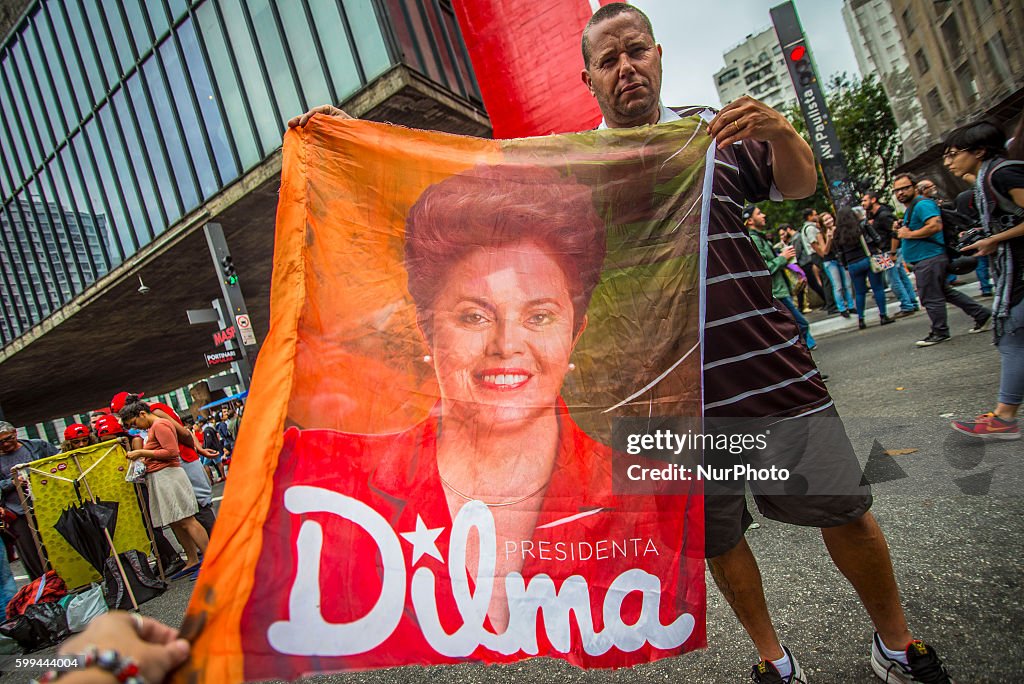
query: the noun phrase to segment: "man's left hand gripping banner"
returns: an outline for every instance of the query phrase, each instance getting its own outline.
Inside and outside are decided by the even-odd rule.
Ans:
[[[626,459],[610,445],[617,419],[701,415],[702,200],[709,140],[698,118],[652,127],[505,141],[474,139],[320,116],[285,137],[271,300],[271,329],[259,358],[220,518],[182,630],[195,646],[177,681],[216,682],[295,678],[317,672],[468,662],[498,664],[535,656],[556,657],[585,668],[618,668],[673,656],[705,645],[703,492],[692,483],[639,484],[627,475]]]

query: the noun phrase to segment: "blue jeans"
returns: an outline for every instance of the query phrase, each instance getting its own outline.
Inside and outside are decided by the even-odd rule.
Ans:
[[[900,304],[900,310],[906,312],[912,311],[919,306],[913,285],[906,270],[902,250],[898,250],[896,260],[896,267],[888,270],[885,275],[889,285]]]
[[[17,586],[14,579],[12,571],[5,552],[2,546],[0,546],[0,553],[3,557],[0,560],[0,609],[3,609],[12,598],[17,591]]]
[[[978,279],[982,294],[992,294],[993,288],[989,268],[989,258],[986,256],[977,257],[976,275]]]
[[[854,307],[854,294],[850,278],[846,270],[842,268],[838,261],[834,260],[827,260],[824,263],[832,284],[835,301],[840,312],[852,310]]]
[[[784,304],[794,318],[799,330],[801,338],[809,350],[816,346],[814,339],[809,329],[809,323],[794,303],[791,297],[784,297],[778,300]]]
[[[1012,308],[1004,331],[997,341],[997,345],[1001,358],[1001,372],[998,402],[1011,405],[1019,405],[1024,402],[1024,301]]]
[[[886,316],[886,305],[884,279],[882,274],[871,271],[869,257],[864,257],[848,264],[847,269],[852,280],[856,296],[856,310],[859,320],[864,318],[867,288],[869,280],[876,305],[882,317]],[[896,270],[898,266],[889,270]]]

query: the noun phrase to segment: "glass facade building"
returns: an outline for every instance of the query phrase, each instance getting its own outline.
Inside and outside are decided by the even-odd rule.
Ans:
[[[286,120],[320,103],[342,103],[397,64],[404,64],[464,100],[478,105],[479,95],[448,0],[39,0],[32,2],[0,48],[0,221],[3,245],[0,249],[0,346],[6,346],[61,307],[280,148]]]

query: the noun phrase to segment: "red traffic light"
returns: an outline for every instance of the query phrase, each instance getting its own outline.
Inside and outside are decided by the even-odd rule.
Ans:
[[[803,60],[806,55],[806,48],[801,45],[796,47],[790,52],[790,59],[797,62]]]

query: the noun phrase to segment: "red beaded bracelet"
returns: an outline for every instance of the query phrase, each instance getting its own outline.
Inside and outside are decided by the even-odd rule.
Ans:
[[[91,667],[96,667],[110,673],[122,684],[147,684],[145,679],[139,674],[140,670],[136,662],[131,657],[122,657],[115,651],[111,649],[100,649],[94,646],[90,646],[82,653],[77,656],[80,669]],[[45,673],[37,679],[32,680],[31,684],[45,684],[57,681],[59,677],[68,672],[52,670]]]

